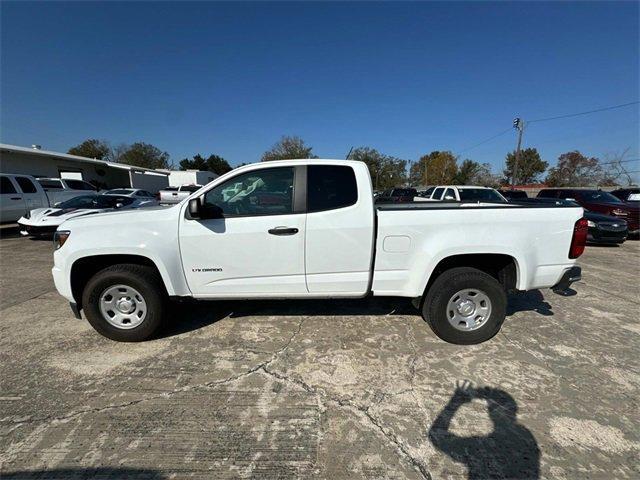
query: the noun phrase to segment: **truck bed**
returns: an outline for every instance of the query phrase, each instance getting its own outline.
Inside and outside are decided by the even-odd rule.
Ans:
[[[514,259],[517,269],[517,289],[526,290],[549,287],[556,284],[564,272],[574,264],[568,255],[575,222],[584,215],[581,207],[544,204],[521,205],[513,204],[487,204],[450,202],[426,203],[416,203],[376,206],[377,223],[376,250],[372,290],[377,295],[420,297],[426,281],[442,259],[457,255],[489,254],[508,255]]]

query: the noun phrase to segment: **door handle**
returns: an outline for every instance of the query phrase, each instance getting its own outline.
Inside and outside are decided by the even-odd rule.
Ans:
[[[270,229],[269,228],[268,233],[274,235],[293,235],[299,232],[298,228],[280,227],[276,227],[274,228]]]
[[[23,198],[19,197],[11,197],[11,200],[20,200]]]

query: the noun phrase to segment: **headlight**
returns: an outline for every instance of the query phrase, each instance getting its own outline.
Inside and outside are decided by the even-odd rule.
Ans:
[[[70,235],[70,231],[66,230],[62,230],[60,231],[56,231],[54,234],[54,239],[53,239],[55,250],[56,250],[62,247],[69,237]]]
[[[588,227],[590,227],[595,228],[596,226],[595,222],[594,222],[590,220],[588,220]]]

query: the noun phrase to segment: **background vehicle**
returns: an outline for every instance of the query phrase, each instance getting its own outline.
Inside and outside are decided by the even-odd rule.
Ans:
[[[620,244],[624,242],[628,236],[628,227],[627,222],[618,217],[601,214],[584,210],[584,217],[587,221],[588,227],[588,232],[587,239],[588,243],[615,244]],[[580,206],[573,200],[569,200],[540,197],[541,198],[509,199],[511,203],[530,205],[533,204],[553,204],[561,206]]]
[[[65,201],[88,192],[97,192],[97,188],[88,182],[81,180],[73,179],[51,178],[41,178],[39,177],[35,179],[42,187],[47,194],[51,205],[54,205],[55,203]]]
[[[508,200],[517,199],[524,199],[528,198],[528,197],[527,193],[523,190],[500,189],[498,192],[499,193]]]
[[[591,189],[543,189],[538,194],[538,198],[552,198],[573,200],[589,211],[617,217],[626,221],[628,225],[629,234],[637,235],[640,231],[640,205],[633,202],[624,202],[610,193],[599,190]]]
[[[609,193],[613,195],[625,202],[640,202],[640,188],[627,188],[623,189],[618,189]]]
[[[159,195],[158,199],[161,204],[176,204],[185,199],[194,192],[198,190],[203,187],[200,185],[185,185],[178,187],[167,187],[159,191]]]
[[[417,197],[415,201],[445,201],[468,202],[476,202],[505,203],[508,201],[494,189],[489,187],[477,186],[459,186],[446,185],[434,187],[430,197],[425,198]]]
[[[376,203],[401,203],[412,202],[417,195],[417,191],[413,188],[393,188],[385,191],[380,195],[376,199]]]
[[[59,225],[72,218],[120,209],[128,209],[139,208],[143,206],[151,206],[148,199],[113,195],[94,194],[79,196],[56,205],[56,207],[33,209],[18,220],[21,235],[34,235],[53,234]]]
[[[578,206],[493,204],[482,209],[462,203],[411,203],[374,206],[369,171],[362,161],[308,160],[278,161],[242,166],[220,177],[175,208],[139,210],[71,219],[56,231],[53,275],[57,290],[68,300],[77,316],[82,308],[92,326],[101,334],[119,341],[141,341],[153,335],[161,326],[167,297],[192,297],[198,299],[317,298],[392,296],[412,298],[435,333],[446,341],[464,344],[483,342],[497,333],[504,319],[508,291],[553,287],[560,291],[581,277],[574,260],[583,252],[588,227]]]
[[[90,184],[81,180],[59,179],[36,179],[32,176],[12,174],[0,174],[0,222],[10,222],[15,221],[32,209],[51,206],[55,204],[87,193],[88,190],[95,191],[94,187]]]
[[[139,201],[138,206],[147,206],[156,205],[159,203],[156,197],[157,196],[146,190],[137,189],[131,188],[120,188],[118,189],[114,189],[103,192],[104,195],[113,195],[123,197],[129,197]]]

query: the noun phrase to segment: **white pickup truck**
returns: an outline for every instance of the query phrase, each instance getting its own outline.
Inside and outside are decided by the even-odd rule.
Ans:
[[[70,219],[56,232],[53,275],[58,292],[68,299],[77,318],[83,309],[89,322],[100,334],[118,341],[140,341],[151,337],[161,327],[168,299],[191,297],[199,300],[234,299],[363,297],[369,295],[411,298],[437,336],[449,342],[469,345],[485,341],[497,333],[505,317],[508,291],[552,287],[562,292],[581,276],[574,260],[583,252],[588,227],[581,207],[543,204],[521,205],[513,204],[415,203],[374,206],[370,176],[365,163],[341,160],[286,160],[242,166],[218,178],[177,206],[108,213]]]
[[[89,183],[82,180],[53,178],[35,178],[29,175],[7,174],[0,174],[0,222],[11,222],[15,221],[33,209],[51,207],[58,203],[92,192],[96,191],[95,187]]]

